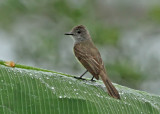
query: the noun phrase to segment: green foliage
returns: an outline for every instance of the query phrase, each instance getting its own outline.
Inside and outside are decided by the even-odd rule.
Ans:
[[[153,7],[149,13],[149,18],[150,18],[155,21],[159,23],[160,23],[160,6],[156,6],[154,7]]]
[[[112,65],[107,65],[106,68],[107,66],[107,70],[110,77],[111,75],[112,80],[115,80],[119,77],[117,76],[121,77],[121,80],[116,81],[121,84],[126,85],[133,88],[137,88],[135,89],[139,88],[140,83],[144,80],[142,80],[143,78],[143,74],[141,74],[139,70],[135,70],[138,68],[133,67],[131,62],[130,66],[127,62],[127,64],[122,64],[118,62]],[[115,74],[111,72],[117,72],[118,74],[118,76]]]
[[[72,4],[67,3],[67,1],[56,1],[54,4],[54,10],[55,8],[56,12],[58,12],[62,15],[63,15],[67,16],[71,18],[75,21],[79,21],[84,13],[84,10],[80,9],[76,8],[78,9],[75,9],[70,6]]]
[[[24,14],[26,10],[25,6],[18,0],[13,0],[15,1],[10,0],[4,1],[0,4],[0,15],[1,13],[0,20],[0,25],[5,28],[9,27],[6,25],[9,25],[13,22],[15,18],[17,18],[18,15],[23,13]]]
[[[138,91],[117,85],[115,85],[119,91],[121,96],[121,100],[119,100],[112,98],[104,91],[105,89],[101,81],[93,82],[86,81],[82,81],[75,79],[71,76],[63,74],[37,68],[29,67],[21,65],[18,65],[14,68],[4,66],[4,62],[0,61],[0,103],[0,114],[7,113],[17,113],[26,114],[30,113],[43,114],[75,114],[79,113],[84,114],[103,114],[107,113],[114,114],[130,114],[128,113],[137,114],[142,113],[146,114],[147,113],[156,114],[160,113],[160,97],[155,95],[149,94],[145,92]]]
[[[119,37],[120,33],[119,29],[115,27],[104,27],[103,25],[101,26],[96,26],[96,28],[95,33],[96,33],[94,37],[96,43],[104,45],[107,44],[113,45],[117,44],[117,41]]]

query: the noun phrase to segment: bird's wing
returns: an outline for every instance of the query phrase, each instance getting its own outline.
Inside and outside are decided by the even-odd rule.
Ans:
[[[78,45],[74,47],[74,51],[75,55],[85,68],[97,79],[99,79],[99,75],[100,71],[104,69],[104,67],[99,51],[95,48],[94,50],[88,49],[90,48],[86,49],[86,47],[78,47]]]

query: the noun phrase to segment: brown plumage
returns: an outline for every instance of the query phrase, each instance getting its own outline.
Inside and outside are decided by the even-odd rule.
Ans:
[[[66,35],[72,35],[75,40],[74,51],[75,55],[82,64],[97,80],[98,80],[100,76],[105,85],[108,91],[109,95],[113,97],[113,98],[120,99],[120,96],[117,90],[113,85],[109,79],[106,72],[101,56],[98,50],[93,43],[93,42],[89,34],[89,33],[83,25],[81,25],[74,28],[73,28],[71,33],[67,33]]]

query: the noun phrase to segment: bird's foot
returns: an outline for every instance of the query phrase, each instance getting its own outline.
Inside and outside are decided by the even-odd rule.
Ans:
[[[74,78],[82,80],[87,80],[81,77],[74,77]]]
[[[90,81],[92,82],[96,82],[96,80],[94,80],[94,76],[93,76]]]
[[[89,80],[92,82],[96,82],[97,81],[93,79]]]

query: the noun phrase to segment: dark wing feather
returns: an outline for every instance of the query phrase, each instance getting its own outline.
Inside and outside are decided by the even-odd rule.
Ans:
[[[96,48],[94,46],[94,49],[90,47],[88,47],[84,45],[76,44],[74,47],[74,51],[75,55],[85,68],[97,79],[99,79],[99,75],[100,71],[104,69],[103,63],[101,58],[100,54]]]

